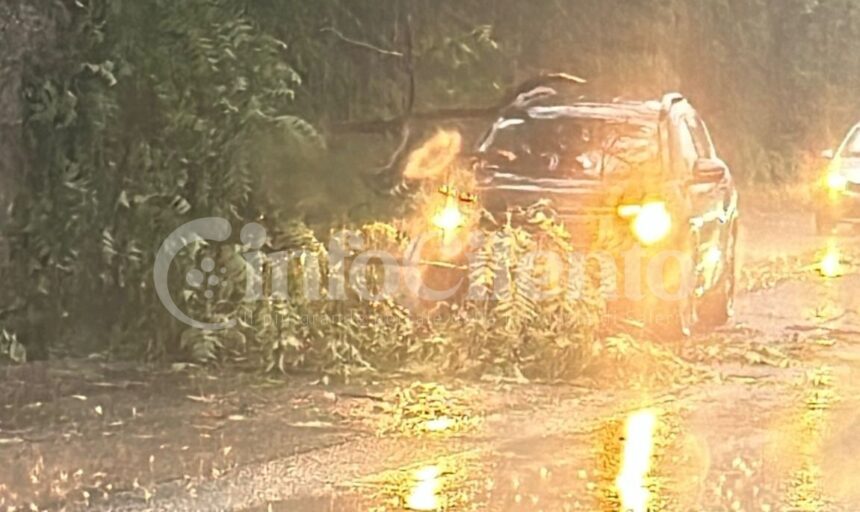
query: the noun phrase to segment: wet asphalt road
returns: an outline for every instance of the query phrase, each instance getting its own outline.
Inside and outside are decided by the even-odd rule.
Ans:
[[[158,510],[271,510],[292,512],[414,510],[567,511],[860,511],[860,394],[860,275],[851,272],[838,279],[809,278],[788,280],[772,288],[746,293],[739,298],[735,326],[688,340],[683,357],[702,371],[696,377],[648,390],[622,382],[603,388],[499,383],[498,391],[525,387],[534,399],[489,414],[480,425],[464,432],[426,436],[365,436],[346,443],[242,468],[224,478],[197,486],[191,496],[179,484],[159,490],[158,497],[142,508]],[[860,241],[845,232],[831,239],[814,235],[811,218],[801,214],[753,217],[743,231],[741,262],[814,252],[831,243],[854,248]],[[647,491],[647,503],[619,494],[616,479],[623,467],[643,479],[632,488]],[[648,432],[624,432],[629,417],[645,410],[656,422]],[[107,508],[124,509],[119,502]]]

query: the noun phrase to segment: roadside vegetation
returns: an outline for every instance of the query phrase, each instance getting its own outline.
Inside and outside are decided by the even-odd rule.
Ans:
[[[10,254],[0,270],[0,359],[19,361],[105,352],[115,358],[188,360],[274,371],[309,369],[347,376],[355,372],[425,366],[463,374],[493,372],[513,378],[554,378],[587,372],[603,354],[634,359],[643,353],[675,365],[670,355],[603,329],[604,305],[596,292],[575,304],[561,297],[536,304],[519,291],[538,285],[521,281],[501,301],[462,306],[442,305],[441,315],[417,314],[394,296],[376,302],[279,300],[246,304],[236,299],[242,290],[221,286],[213,302],[189,293],[181,306],[211,320],[235,316],[260,320],[217,332],[187,331],[165,311],[152,290],[153,256],[168,233],[191,219],[218,215],[239,224],[254,220],[267,227],[272,251],[302,248],[323,253],[331,232],[344,229],[362,233],[380,247],[403,247],[404,220],[415,214],[414,200],[380,194],[398,182],[407,156],[437,128],[421,114],[450,108],[490,108],[513,83],[546,70],[561,70],[588,78],[583,95],[654,97],[667,90],[680,89],[715,123],[711,130],[742,182],[781,191],[807,189],[820,164],[812,155],[833,143],[857,113],[856,85],[860,71],[860,8],[851,0],[673,1],[658,3],[594,0],[559,2],[476,1],[463,3],[203,0],[86,0],[65,3],[13,2],[4,8],[9,18],[57,20],[56,40],[38,55],[26,53],[35,36],[12,42],[22,69],[20,96],[0,98],[2,108],[20,100],[25,163],[16,169],[4,232]],[[542,238],[502,223],[499,237],[514,282],[518,257],[540,243],[564,244],[564,232],[537,219]],[[213,255],[229,276],[241,273],[246,248],[236,240]],[[484,123],[439,116],[471,142]],[[177,265],[189,267],[214,248],[200,245],[184,253]],[[489,257],[472,277],[479,280],[500,274]]]

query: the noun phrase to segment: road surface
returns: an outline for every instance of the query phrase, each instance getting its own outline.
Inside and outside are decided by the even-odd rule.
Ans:
[[[86,418],[65,412],[52,434],[23,433],[0,444],[0,451],[26,468],[21,479],[0,484],[5,506],[40,499],[40,507],[77,510],[223,510],[324,512],[419,510],[560,511],[860,511],[860,504],[860,342],[860,268],[846,263],[843,277],[827,280],[810,269],[826,246],[850,252],[859,242],[849,232],[830,237],[815,236],[811,217],[801,214],[749,215],[742,229],[741,256],[746,275],[734,326],[686,341],[678,358],[668,361],[670,377],[656,385],[619,371],[615,378],[597,382],[531,383],[500,380],[425,382],[418,384],[402,377],[356,389],[310,383],[272,395],[264,385],[251,394],[235,395],[234,385],[210,376],[194,381],[199,392],[182,391],[174,402],[157,409],[146,393],[133,391],[147,413],[126,414],[131,404],[113,403],[108,412],[97,405],[109,395],[68,397],[72,391],[58,391],[36,407],[41,410],[60,400],[90,412]],[[424,394],[439,400],[450,410],[433,425],[407,423],[408,401]],[[141,443],[118,451],[110,437],[124,428]],[[57,480],[62,491],[25,491],[33,480]],[[94,454],[75,482],[75,457],[83,458]],[[106,432],[90,434],[85,426],[96,420]],[[152,395],[170,391],[142,382]],[[111,423],[104,416],[127,414]],[[0,414],[0,429],[11,421]],[[106,464],[115,470],[97,471]]]

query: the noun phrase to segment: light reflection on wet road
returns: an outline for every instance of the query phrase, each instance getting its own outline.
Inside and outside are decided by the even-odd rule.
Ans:
[[[644,484],[650,496],[646,509],[622,508],[617,481],[628,436],[624,433],[625,415],[607,417],[592,432],[508,441],[494,450],[446,454],[344,484],[329,497],[313,501],[299,500],[272,505],[270,510],[319,512],[328,511],[465,510],[522,511],[606,511],[757,510],[766,511],[788,510],[807,511],[840,510],[827,495],[823,482],[822,451],[835,398],[829,370],[814,371],[779,396],[767,396],[772,389],[736,401],[743,385],[733,385],[727,392],[711,395],[715,401],[701,408],[692,403],[661,410],[655,428],[649,469],[644,475]],[[785,410],[773,412],[773,405],[787,399]]]
[[[267,509],[293,512],[431,510],[553,511],[835,511],[860,511],[860,457],[860,352],[860,275],[849,265],[843,278],[792,280],[774,288],[746,295],[739,300],[739,326],[720,335],[721,342],[742,345],[752,339],[793,355],[786,364],[766,364],[750,355],[745,362],[718,362],[716,379],[693,386],[698,390],[660,401],[651,420],[639,418],[629,401],[609,407],[589,423],[571,420],[571,426],[542,435],[509,433],[499,439],[483,429],[456,435],[465,439],[491,440],[467,451],[459,443],[449,452],[443,439],[417,460],[352,481],[337,483],[329,496],[271,504]],[[806,237],[824,251],[826,239]],[[644,395],[639,406],[645,408],[653,405]],[[624,431],[633,413],[633,431]],[[840,238],[838,244],[856,243],[854,239]],[[622,504],[619,487],[629,491]],[[647,494],[648,506],[640,505]],[[416,447],[426,442],[418,437]]]

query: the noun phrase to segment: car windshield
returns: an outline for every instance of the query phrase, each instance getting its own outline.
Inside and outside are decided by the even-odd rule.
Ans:
[[[522,175],[535,177],[576,178],[599,179],[605,176],[615,176],[627,174],[657,161],[658,148],[655,124],[622,120],[588,119],[565,117],[549,119],[508,119],[498,122],[480,145],[479,150],[488,166]]]
[[[849,136],[847,141],[842,152],[842,157],[855,158],[860,158],[860,128],[855,128]]]

